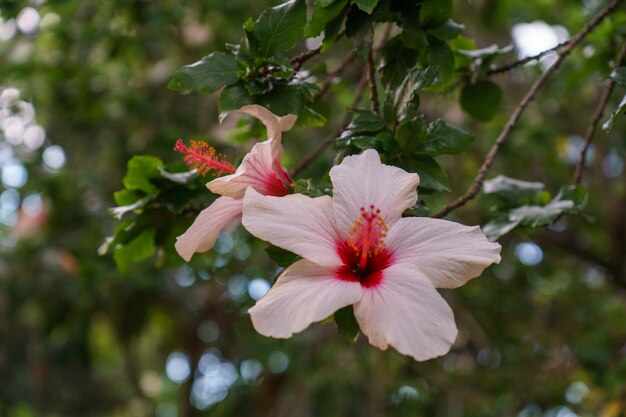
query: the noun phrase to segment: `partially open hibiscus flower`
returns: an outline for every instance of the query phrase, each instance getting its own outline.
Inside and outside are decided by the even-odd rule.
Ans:
[[[356,319],[371,344],[384,350],[391,345],[399,352],[421,361],[446,354],[456,339],[457,330],[451,309],[435,288],[454,288],[481,274],[486,267],[500,261],[500,245],[488,241],[478,226],[470,227],[449,221],[427,218],[401,218],[403,211],[416,203],[419,177],[396,167],[383,165],[376,150],[367,150],[360,155],[347,157],[330,171],[334,195],[312,198],[298,194],[281,197],[263,196],[254,189],[248,189],[244,199],[243,224],[253,235],[304,257],[283,272],[270,291],[249,310],[255,329],[265,336],[286,338],[327,317],[345,306],[353,305]]]
[[[238,110],[256,117],[266,126],[268,134],[268,140],[255,144],[251,151],[245,156],[241,164],[233,174],[215,179],[207,184],[210,191],[223,196],[217,199],[208,207],[201,212],[185,233],[178,237],[175,246],[177,251],[182,258],[189,261],[194,253],[207,251],[212,248],[219,233],[230,224],[238,219],[241,214],[244,194],[247,188],[251,187],[262,194],[274,196],[282,196],[288,194],[291,181],[287,172],[280,164],[283,149],[281,142],[282,132],[290,129],[296,120],[296,116],[290,115],[282,117],[278,117],[262,106],[254,105],[247,105]]]

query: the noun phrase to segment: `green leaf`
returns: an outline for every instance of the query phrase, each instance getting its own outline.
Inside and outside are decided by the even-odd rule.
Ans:
[[[176,71],[168,86],[171,89],[186,94],[196,90],[204,93],[212,93],[223,86],[235,84],[238,80],[237,73],[239,69],[235,56],[229,53],[219,52],[215,52],[190,65],[184,66]]]
[[[461,92],[461,97],[460,102],[462,109],[475,118],[485,122],[491,120],[495,115],[499,108],[502,96],[502,91],[498,85],[490,81],[479,81],[474,84],[469,83],[465,84]]]
[[[289,266],[299,259],[301,258],[293,253],[278,247],[270,245],[264,250],[268,255],[272,261],[281,267],[285,268]]]
[[[452,20],[449,20],[445,23],[437,27],[428,30],[428,32],[435,36],[441,40],[446,41],[453,39],[463,32],[466,27],[462,24],[457,23]]]
[[[445,23],[450,17],[452,13],[452,0],[425,0],[422,4],[419,15],[419,21],[421,26],[429,28],[439,26]]]
[[[420,200],[413,206],[407,209],[403,214],[404,216],[423,217],[429,217],[431,213],[431,210],[427,207],[426,206],[423,200]]]
[[[485,181],[483,185],[483,192],[486,194],[495,194],[504,199],[510,201],[529,201],[535,199],[540,192],[544,190],[545,187],[543,183],[537,182],[529,182],[507,177],[503,175],[500,175],[492,179]]]
[[[319,36],[329,22],[341,14],[348,2],[348,0],[340,0],[326,6],[322,6],[320,1],[315,1],[313,11],[311,18],[306,27],[304,35],[305,37],[310,38]]]
[[[266,94],[255,97],[255,102],[265,107],[277,115],[282,116],[290,114],[299,114],[299,113],[304,101],[302,93],[298,87],[294,85],[277,85],[273,90]]]
[[[551,224],[559,217],[564,214],[580,214],[586,203],[586,191],[580,187],[569,186],[562,189],[559,192],[554,198],[543,205],[533,204],[527,204],[511,209],[502,216],[491,221],[483,227],[483,231],[490,240],[494,240],[513,230],[518,226],[535,227],[546,226]],[[525,189],[537,188],[536,186],[524,185]]]
[[[408,160],[404,164],[408,166],[409,170],[417,173],[420,178],[420,183],[419,190],[424,193],[435,191],[450,191],[449,186],[449,179],[444,169],[431,157],[427,155],[414,155],[406,159]]]
[[[378,115],[368,110],[354,109],[353,112],[353,117],[352,121],[348,127],[348,130],[352,132],[376,132],[387,127],[385,121]]]
[[[622,86],[626,86],[626,67],[622,66],[614,70],[610,75],[610,79],[612,80],[617,84]]]
[[[351,8],[347,16],[346,23],[346,36],[353,41],[356,50],[359,56],[366,58],[371,51],[373,40],[373,20],[371,16],[357,8]]]
[[[306,23],[306,5],[304,0],[291,0],[282,4],[264,11],[257,20],[252,31],[259,42],[260,53],[264,57],[270,57],[275,54],[285,52],[293,48],[302,37]]]
[[[391,119],[401,121],[407,118],[414,118],[417,114],[420,102],[419,91],[434,84],[437,78],[437,69],[433,67],[428,67],[424,68],[415,68],[408,73],[399,87],[392,93],[388,93],[388,99],[390,99],[392,104],[391,109]]]
[[[450,125],[440,118],[428,126],[427,136],[426,140],[419,144],[418,151],[434,156],[445,154],[459,154],[464,152],[468,149],[475,137],[472,135],[460,129]]]
[[[424,66],[432,66],[438,69],[439,81],[440,83],[444,83],[451,79],[454,73],[455,64],[454,55],[447,43],[431,35],[427,35],[428,42],[428,46],[424,60]]]
[[[344,338],[351,343],[355,343],[358,337],[360,330],[360,328],[354,316],[353,307],[354,306],[350,305],[341,309],[334,313],[333,317],[337,327],[338,331]]]
[[[159,159],[153,156],[139,155],[140,156],[135,156],[128,162],[127,169],[127,173],[123,180],[126,189],[143,191],[147,194],[151,194],[158,189],[148,180],[160,177],[159,168],[163,166],[163,162]]]
[[[238,109],[247,104],[252,104],[253,100],[248,94],[244,86],[237,84],[225,88],[220,94],[218,106],[219,110],[219,118],[220,122],[232,111]]]
[[[398,126],[396,130],[396,140],[401,149],[408,148],[412,149],[418,146],[426,137],[427,127],[427,123],[423,116],[419,116],[409,119],[404,119]]]
[[[382,74],[382,83],[390,87],[395,87],[402,83],[408,71],[416,65],[419,54],[418,51],[406,47],[404,43],[400,37],[395,37],[388,41],[383,49],[381,70]]]
[[[337,16],[330,20],[326,25],[324,29],[324,38],[322,42],[321,53],[325,52],[336,40],[344,24],[345,19],[348,13],[351,8],[349,5],[346,5]]]
[[[371,15],[377,4],[378,4],[379,0],[352,0],[352,3],[356,5],[359,9]]]
[[[147,229],[125,245],[119,245],[115,247],[113,256],[119,270],[124,273],[132,263],[138,262],[146,259],[152,256],[155,250],[155,239],[156,229]]]
[[[620,103],[614,111],[604,123],[603,122],[602,128],[607,132],[609,132],[612,128],[616,117],[621,114],[626,113],[626,96],[625,94]]]
[[[114,200],[119,206],[123,206],[131,204],[143,197],[143,193],[141,193],[124,189],[114,193]]]
[[[297,126],[318,127],[325,126],[327,121],[326,117],[307,106],[303,106],[298,117],[297,122]]]

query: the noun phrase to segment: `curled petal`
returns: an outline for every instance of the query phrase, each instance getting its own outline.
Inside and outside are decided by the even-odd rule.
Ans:
[[[386,240],[386,245],[394,254],[395,261],[399,263],[409,263],[418,267],[430,280],[436,288],[453,288],[461,286],[469,280],[478,276],[489,266],[493,263],[499,263],[501,246],[496,243],[489,242],[478,226],[471,227],[445,220],[426,218],[402,218],[389,230]]]
[[[252,187],[262,194],[269,195],[276,195],[280,196],[285,195],[289,192],[288,185],[291,182],[287,173],[280,164],[279,160],[273,158],[273,154],[277,148],[282,153],[282,146],[277,142],[272,139],[255,144],[251,151],[246,155],[234,174],[229,175],[218,178],[208,183],[207,187],[214,193],[239,199],[243,197],[247,188]]]
[[[333,269],[319,266],[306,260],[300,260],[285,270],[267,294],[256,303],[249,311],[255,329],[263,335],[278,338],[287,338],[307,328],[310,324],[324,320],[338,310],[357,301],[361,295],[361,288],[358,283],[339,280],[334,277]]]
[[[297,118],[297,115],[288,115],[280,117],[274,114],[266,108],[259,105],[253,104],[244,106],[237,111],[239,111],[253,116],[260,120],[264,125],[266,127],[269,139],[273,139],[277,144],[281,144],[281,133],[290,130],[293,126]]]
[[[379,285],[364,289],[361,298],[354,306],[354,312],[361,329],[371,344],[383,350],[391,346],[401,353],[422,361],[443,355],[448,352],[456,338],[457,330],[451,309],[425,276],[414,266],[407,264],[395,264],[383,271],[383,278]]]
[[[245,194],[242,220],[244,227],[254,235],[277,246],[295,253],[317,264],[330,267],[342,265],[336,249],[339,240],[333,218],[331,197],[327,196],[312,198],[299,194],[294,194],[281,197],[263,196],[251,188]]]
[[[213,202],[210,206],[201,211],[191,226],[182,235],[178,237],[175,246],[178,253],[184,260],[189,261],[194,253],[199,252],[206,252],[212,248],[221,230],[228,226],[241,215],[243,202],[241,199],[235,199],[228,197],[220,197]]]
[[[419,178],[417,174],[407,172],[399,168],[382,164],[379,155],[375,150],[369,149],[358,155],[346,157],[341,164],[331,168],[330,175],[333,186],[333,206],[338,228],[343,235],[347,234],[354,223],[360,216],[360,211],[362,207],[366,209],[372,205],[381,210],[380,214],[387,226],[390,226],[401,217],[403,211],[415,204],[417,200],[417,194],[416,189],[419,184]]]

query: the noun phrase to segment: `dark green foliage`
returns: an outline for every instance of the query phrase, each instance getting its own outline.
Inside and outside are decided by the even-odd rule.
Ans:
[[[460,102],[463,109],[469,114],[477,119],[485,122],[491,120],[495,115],[499,109],[502,98],[502,91],[498,85],[490,81],[480,81],[475,83],[468,83],[464,85],[461,91],[461,97]]]
[[[178,70],[168,85],[171,89],[179,92],[185,94],[195,91],[206,93],[211,93],[225,85],[230,85],[238,82],[238,75],[239,67],[235,56],[228,53],[218,52],[214,52],[195,63],[181,68]]]
[[[351,343],[355,343],[358,337],[360,330],[360,328],[354,316],[353,308],[352,306],[348,306],[339,310],[335,313],[333,317],[339,332],[345,339]]]

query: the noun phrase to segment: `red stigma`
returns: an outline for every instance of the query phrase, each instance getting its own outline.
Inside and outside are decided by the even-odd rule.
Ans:
[[[349,232],[349,239],[340,243],[338,247],[338,253],[344,264],[336,270],[337,277],[343,280],[359,281],[363,287],[371,287],[377,285],[382,278],[382,271],[390,265],[392,261],[391,252],[383,246],[388,227],[380,215],[380,210],[376,209],[374,205],[370,205],[367,211],[363,206],[360,211],[360,216],[355,222]]]
[[[196,169],[199,175],[203,176],[212,171],[216,172],[216,176],[220,176],[224,174],[230,174],[234,173],[236,169],[230,162],[226,161],[222,155],[217,153],[215,149],[203,141],[190,141],[190,145],[188,148],[181,139],[178,139],[173,150],[185,154],[184,161],[190,169]]]

